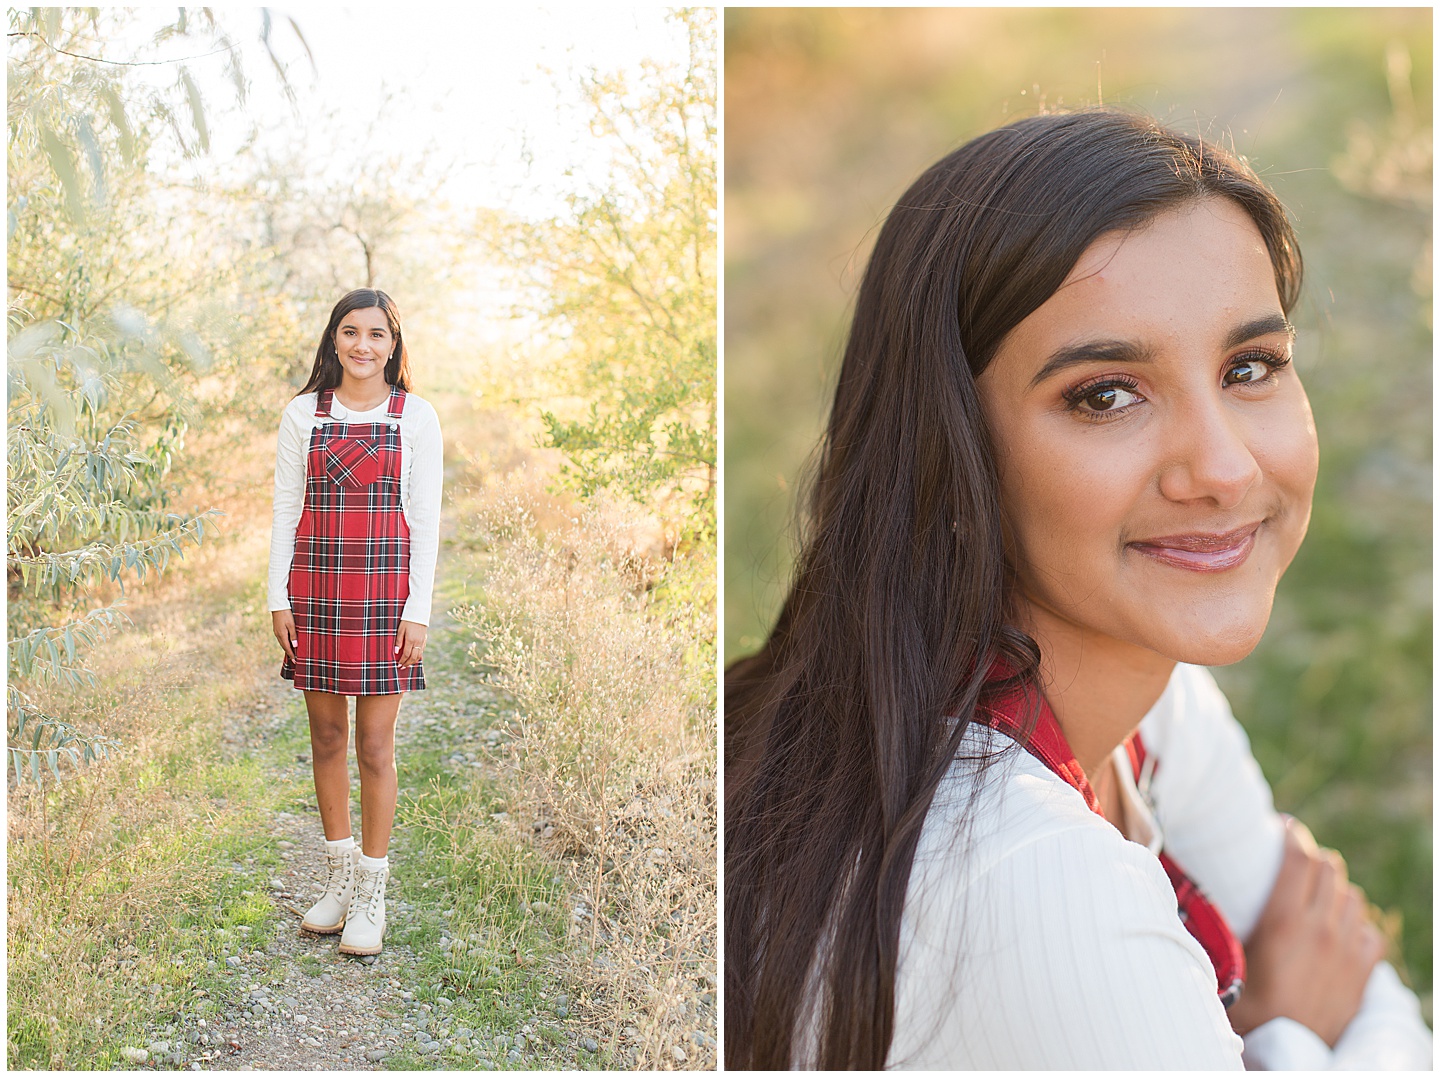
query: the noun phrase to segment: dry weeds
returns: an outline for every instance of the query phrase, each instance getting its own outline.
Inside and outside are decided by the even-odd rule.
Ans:
[[[9,1066],[60,1068],[95,1066],[136,1023],[137,1000],[149,1007],[188,995],[191,962],[203,963],[202,956],[177,953],[181,927],[173,921],[177,910],[213,902],[225,860],[196,857],[184,844],[214,813],[246,814],[249,786],[260,777],[242,761],[220,763],[217,750],[222,734],[215,717],[246,704],[255,694],[256,620],[237,612],[219,613],[202,628],[186,631],[173,608],[145,602],[131,610],[138,628],[107,643],[94,659],[99,688],[44,701],[121,739],[123,753],[40,788],[25,782],[9,790],[7,875]],[[223,561],[216,560],[209,572],[224,577]]]
[[[516,803],[510,819],[563,868],[570,908],[564,975],[581,986],[578,1002],[593,1025],[615,1031],[612,1041],[629,1063],[642,1068],[715,1066],[716,908],[716,739],[714,685],[714,559],[708,552],[659,567],[633,552],[633,530],[614,508],[588,510],[545,532],[513,478],[491,484],[475,517],[483,601],[456,612],[477,633],[476,658],[489,679],[514,699],[522,728],[513,761],[524,803]]]

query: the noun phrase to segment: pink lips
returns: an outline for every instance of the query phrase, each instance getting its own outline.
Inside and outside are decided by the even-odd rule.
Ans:
[[[1130,542],[1128,546],[1145,555],[1172,566],[1198,572],[1221,572],[1242,564],[1253,549],[1260,521],[1229,532],[1218,534],[1199,533],[1158,537],[1143,541]]]

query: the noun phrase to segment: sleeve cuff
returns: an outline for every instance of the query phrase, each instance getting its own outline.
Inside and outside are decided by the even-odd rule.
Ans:
[[[1329,1070],[1332,1064],[1332,1051],[1322,1038],[1299,1022],[1285,1017],[1277,1017],[1263,1024],[1244,1036],[1243,1061],[1248,1070]]]

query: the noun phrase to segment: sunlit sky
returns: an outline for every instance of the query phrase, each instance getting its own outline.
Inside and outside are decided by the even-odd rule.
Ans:
[[[154,32],[176,19],[175,8],[141,8],[124,32],[105,42],[104,56],[112,60],[183,61],[201,88],[211,139],[211,153],[186,162],[175,145],[158,144],[151,153],[194,178],[234,182],[231,163],[244,175],[247,161],[235,153],[257,127],[257,148],[283,158],[298,147],[317,182],[350,182],[367,154],[388,155],[397,148],[448,177],[440,195],[456,214],[481,206],[534,218],[564,211],[563,192],[606,183],[610,150],[591,135],[577,85],[586,72],[638,76],[642,60],[683,68],[687,58],[687,32],[658,6],[485,4],[466,6],[301,3],[271,10],[271,45],[286,68],[297,102],[288,102],[272,62],[261,42],[262,8],[216,7],[221,25],[240,48],[249,94],[241,105],[225,67],[226,55],[205,56],[209,40],[204,30],[154,45]],[[533,327],[507,322],[504,313],[514,299],[503,267],[493,266],[476,250],[466,302],[455,310],[472,312],[487,340],[532,333]],[[165,88],[165,99],[178,103],[176,63],[131,67],[132,76]],[[289,24],[293,17],[305,44]],[[180,127],[190,133],[182,111]]]
[[[380,130],[385,144],[421,152],[431,145],[458,163],[446,192],[452,202],[507,207],[523,212],[545,212],[566,168],[600,167],[581,113],[575,111],[577,77],[589,69],[635,73],[643,59],[683,65],[686,49],[685,30],[667,19],[664,8],[605,5],[346,5],[303,3],[272,10],[274,49],[288,65],[301,116],[296,119],[260,42],[261,9],[217,8],[227,29],[243,46],[250,93],[245,113],[261,121],[263,143],[310,142],[321,117],[338,108],[345,113],[344,151],[333,166],[345,169],[345,155],[372,152],[361,136],[388,91],[397,98]],[[215,120],[213,158],[221,159],[238,144],[243,125],[224,119],[235,104],[218,57],[190,61]],[[193,55],[198,38],[136,52],[150,59]],[[173,85],[174,67],[135,70]],[[286,17],[295,19],[314,57],[314,71]],[[174,11],[151,9],[155,18],[141,20],[148,34]]]

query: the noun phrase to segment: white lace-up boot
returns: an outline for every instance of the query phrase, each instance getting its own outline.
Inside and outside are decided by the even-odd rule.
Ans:
[[[301,929],[319,934],[334,934],[342,931],[354,891],[360,850],[357,844],[347,849],[327,851],[327,878],[324,892],[321,897],[307,912],[302,920]]]
[[[355,890],[350,902],[342,936],[338,951],[343,954],[360,955],[380,954],[385,924],[385,888],[389,872],[388,865],[377,869],[357,867]]]

